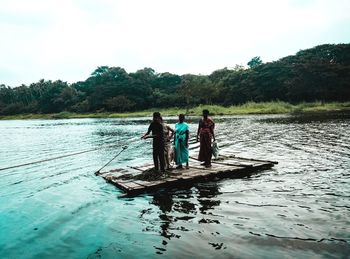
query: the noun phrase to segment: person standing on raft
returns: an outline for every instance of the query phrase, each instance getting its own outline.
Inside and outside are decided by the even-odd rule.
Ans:
[[[182,164],[186,163],[186,169],[190,168],[189,167],[188,160],[189,162],[189,153],[188,149],[189,143],[188,145],[189,137],[189,128],[188,124],[184,122],[185,118],[185,114],[180,114],[179,117],[179,121],[175,126],[175,134],[174,138],[175,148],[175,161],[178,169],[179,168],[183,168]]]
[[[200,161],[204,163],[201,163],[207,167],[211,167],[212,149],[212,140],[216,141],[215,140],[214,130],[215,124],[212,119],[208,117],[209,115],[209,111],[207,110],[203,110],[203,117],[199,122],[199,124],[197,134],[197,142],[200,141],[200,149],[198,159]]]
[[[140,138],[142,139],[153,138],[153,158],[155,170],[162,173],[165,173],[164,149],[164,144],[165,146],[163,127],[161,123],[161,116],[159,112],[154,112],[153,115],[153,120],[151,124],[149,126],[148,131]],[[150,135],[150,134],[152,130],[152,135]]]
[[[162,117],[160,117],[162,126],[163,126],[164,142],[164,148],[165,164],[166,170],[170,169],[171,161],[171,155],[172,151],[171,140],[174,134],[174,130],[164,121]]]

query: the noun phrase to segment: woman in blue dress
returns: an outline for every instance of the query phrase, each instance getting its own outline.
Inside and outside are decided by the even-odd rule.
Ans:
[[[186,164],[186,169],[190,168],[189,167],[188,160],[189,162],[189,153],[188,149],[189,143],[188,145],[189,137],[189,128],[188,124],[184,122],[185,118],[185,114],[180,114],[179,117],[179,121],[175,126],[175,133],[174,137],[175,149],[175,159],[177,166],[177,168],[181,168],[184,163]]]

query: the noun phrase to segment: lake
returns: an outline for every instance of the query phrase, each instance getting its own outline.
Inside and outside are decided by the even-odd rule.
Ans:
[[[151,163],[151,142],[138,140],[147,129],[151,118],[107,119],[32,120],[0,121],[0,168],[96,148],[96,151],[27,166],[0,171],[0,258],[153,258],[159,255],[168,258],[346,258],[350,253],[350,113],[333,113],[313,115],[254,115],[215,117],[217,138],[222,153],[230,152],[242,157],[279,161],[274,168],[240,179],[224,179],[217,181],[196,184],[191,188],[164,190],[131,198],[121,198],[122,191],[93,174],[120,151],[122,145],[128,144],[128,148],[105,169]],[[188,118],[192,139],[196,134],[198,118]],[[170,125],[174,126],[175,118],[166,118]],[[117,144],[121,146],[112,148],[107,146]]]

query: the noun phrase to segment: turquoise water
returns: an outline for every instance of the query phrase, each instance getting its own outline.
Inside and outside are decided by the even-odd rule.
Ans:
[[[153,258],[159,255],[166,258],[270,258],[293,257],[336,258],[347,257],[350,253],[350,169],[350,114],[334,114],[332,115],[306,116],[276,115],[220,117],[215,119],[217,123],[217,133],[221,152],[233,152],[239,156],[279,161],[275,168],[241,179],[230,179],[197,184],[190,188],[161,191],[132,198],[119,198],[122,192],[93,173],[119,152],[120,148],[103,148],[113,144],[128,144],[129,148],[110,164],[107,169],[151,162],[151,142],[138,139],[147,130],[149,118],[129,119],[91,119],[0,121],[0,168],[94,148],[102,148],[97,151],[14,169],[0,171],[0,258]],[[197,118],[189,118],[192,138],[196,131]],[[170,125],[175,121],[170,117]]]

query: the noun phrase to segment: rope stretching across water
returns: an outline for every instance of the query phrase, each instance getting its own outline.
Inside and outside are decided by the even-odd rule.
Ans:
[[[78,155],[86,153],[95,151],[106,148],[116,147],[121,146],[126,146],[122,144],[115,144],[113,145],[105,146],[97,148],[87,150],[79,152],[73,153],[68,154],[50,158],[45,159],[31,162],[25,163],[7,167],[1,168],[0,167],[0,171],[16,168],[41,163],[49,161],[67,157]],[[136,141],[135,139],[134,141],[130,141],[129,143]]]
[[[87,150],[79,152],[67,154],[55,157],[45,159],[16,165],[2,168],[0,168],[0,171],[27,166],[41,163],[58,159],[73,156],[78,155],[95,151],[106,148],[117,147],[121,146],[123,147],[123,151],[127,148],[127,144],[126,146],[124,141],[124,144],[118,144],[110,145],[92,149]],[[128,141],[128,144],[132,143],[139,140],[139,138]],[[195,139],[193,138],[190,139],[195,143],[193,140]],[[112,161],[114,159],[113,157]],[[101,167],[100,171],[102,169]]]

